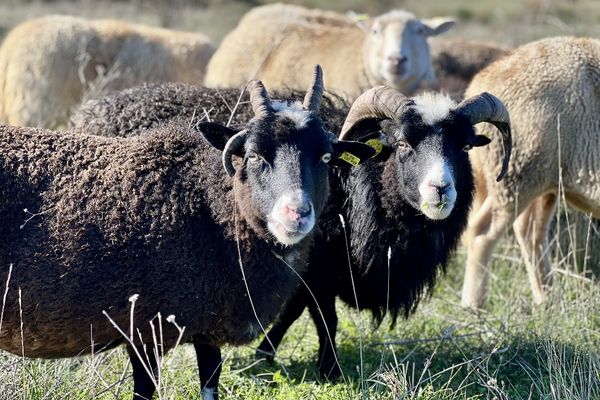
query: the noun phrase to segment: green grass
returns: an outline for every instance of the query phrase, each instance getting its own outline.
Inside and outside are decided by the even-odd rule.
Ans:
[[[275,365],[254,359],[254,344],[238,348],[224,348],[225,361],[220,390],[223,399],[489,399],[600,399],[600,285],[574,272],[558,275],[545,305],[532,307],[524,269],[514,245],[501,245],[494,262],[491,294],[488,310],[477,313],[465,310],[459,306],[464,255],[459,255],[428,301],[423,302],[417,313],[407,321],[400,321],[395,329],[388,330],[388,320],[377,330],[372,330],[368,314],[354,312],[342,304],[338,304],[340,319],[338,335],[339,355],[345,378],[334,384],[318,381],[315,366],[317,336],[308,315],[304,315],[292,328],[282,344]],[[91,357],[52,361],[22,359],[5,353],[0,355],[0,399],[128,399],[131,395],[131,370],[125,353],[121,348]],[[168,354],[162,371],[163,383],[161,399],[194,399],[200,390],[192,346],[185,345]],[[561,270],[569,267],[562,260]]]

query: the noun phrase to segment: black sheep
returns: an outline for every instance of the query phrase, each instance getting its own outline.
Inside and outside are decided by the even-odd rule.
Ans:
[[[465,227],[474,189],[473,175],[466,150],[489,143],[490,139],[476,134],[472,125],[485,121],[497,124],[503,135],[505,155],[500,178],[506,173],[511,146],[508,114],[500,101],[489,94],[482,94],[457,105],[445,95],[427,94],[409,99],[390,88],[380,87],[366,92],[355,101],[343,127],[340,138],[385,144],[377,158],[350,171],[331,174],[332,194],[320,223],[321,232],[315,240],[304,279],[312,294],[303,286],[290,301],[268,334],[270,341],[263,340],[257,351],[258,358],[266,354],[270,358],[289,327],[307,306],[319,334],[319,370],[322,376],[334,378],[340,373],[335,354],[335,336],[337,321],[335,306],[336,295],[352,307],[370,311],[378,325],[388,311],[391,315],[393,325],[399,315],[407,317],[415,310],[425,290],[432,288],[439,273],[443,271]],[[346,230],[342,226],[340,214],[345,222]],[[348,266],[347,248],[351,252]]]
[[[321,376],[335,377],[339,373],[329,335],[334,341],[337,321],[333,300],[338,296],[351,306],[357,307],[352,284],[356,287],[359,308],[371,311],[377,325],[389,310],[394,323],[399,314],[406,317],[414,311],[425,290],[433,286],[438,275],[443,270],[465,226],[473,194],[473,177],[466,150],[471,146],[488,144],[488,139],[475,135],[472,125],[485,121],[506,121],[502,128],[507,148],[505,162],[508,158],[510,141],[508,117],[501,103],[491,95],[481,95],[457,105],[446,96],[426,93],[409,100],[389,88],[380,87],[363,94],[354,104],[341,135],[362,141],[377,140],[371,143],[377,147],[383,144],[380,156],[349,172],[330,173],[331,196],[320,222],[305,278],[319,304],[319,311],[310,294],[303,288],[287,303],[286,308],[269,333],[270,340],[276,348],[289,327],[308,306],[317,327],[320,341],[319,360]],[[131,131],[140,132],[136,125],[145,126],[144,115],[191,115],[174,107],[162,114],[160,102],[150,104],[144,99],[149,89],[141,88],[114,94],[82,108],[90,111],[78,118],[78,126],[85,127],[87,122],[99,124],[109,131],[115,130],[114,125],[126,120],[133,120]],[[453,205],[439,209],[440,201],[423,209],[419,200],[419,184],[430,170],[431,157],[446,158],[454,169],[453,173],[438,172],[444,180],[451,176],[454,183],[451,191],[441,194],[448,200],[451,194]],[[190,92],[185,98],[199,98],[199,102],[185,101],[199,108],[206,107],[197,92],[210,93],[210,89],[179,86],[180,90]],[[256,355],[272,357],[273,347],[264,339]],[[235,103],[237,91],[226,91],[221,94],[228,103]],[[224,109],[214,117],[221,120],[229,118],[230,112]],[[341,130],[337,118],[330,118],[333,131]],[[352,270],[347,264],[346,241],[350,250]],[[340,222],[340,213],[346,222],[347,239]],[[392,251],[388,271],[388,247]],[[115,122],[103,116],[116,115]],[[151,90],[160,91],[161,84]]]
[[[162,83],[142,86],[128,89],[85,102],[70,118],[69,126],[72,131],[103,136],[118,137],[126,137],[139,134],[167,120],[179,117],[192,120],[196,122],[208,119],[215,122],[228,123],[232,126],[242,126],[253,117],[252,108],[239,89],[227,88],[218,89],[179,83]],[[326,93],[321,103],[319,114],[328,130],[337,132],[342,125],[350,106],[340,97],[332,93]],[[305,96],[304,92],[290,90],[271,93],[271,99],[291,99]]]
[[[152,345],[153,328],[160,329],[164,352],[175,345],[180,330],[157,317],[173,315],[177,324],[185,327],[182,342],[194,342],[205,399],[215,398],[220,369],[220,345],[246,343],[261,333],[260,325],[269,325],[298,284],[293,268],[302,272],[311,240],[311,230],[325,205],[328,194],[328,165],[338,163],[337,155],[345,151],[364,159],[375,154],[372,148],[363,144],[339,141],[325,130],[317,114],[322,86],[319,69],[303,105],[284,105],[270,102],[262,84],[255,82],[249,92],[255,116],[240,133],[216,123],[200,123],[200,133],[176,121],[160,126],[144,135],[123,139],[57,133],[38,129],[0,126],[0,237],[0,280],[8,285],[0,336],[0,348],[19,355],[48,358],[76,356],[126,343],[133,365],[134,399],[151,398],[156,389],[143,364],[156,375],[157,358]],[[129,297],[139,295],[131,327]],[[115,329],[107,315],[127,333],[134,332],[130,342]],[[135,355],[146,347],[149,359]],[[241,160],[234,169],[233,155]]]

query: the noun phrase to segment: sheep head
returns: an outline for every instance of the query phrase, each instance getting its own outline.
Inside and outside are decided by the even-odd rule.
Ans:
[[[239,211],[255,230],[267,234],[283,245],[292,245],[299,242],[310,232],[323,209],[328,195],[328,169],[330,165],[338,166],[349,165],[338,158],[344,153],[351,154],[359,162],[373,156],[375,152],[370,146],[356,142],[339,141],[334,135],[327,131],[318,115],[318,110],[323,90],[322,71],[318,65],[304,102],[271,101],[263,84],[259,81],[251,81],[247,88],[255,115],[240,131],[216,123],[206,122],[199,124],[200,130],[209,143],[221,150],[224,169],[234,182],[234,191]],[[234,167],[234,157],[239,159],[238,167]]]
[[[378,136],[386,148],[379,157],[391,160],[402,195],[405,201],[429,218],[436,220],[447,219],[459,201],[462,209],[469,209],[474,188],[473,175],[467,153],[472,147],[487,145],[491,140],[485,136],[476,134],[473,125],[482,122],[489,122],[497,126],[502,134],[504,146],[504,158],[498,180],[503,177],[507,169],[511,151],[511,137],[508,113],[502,102],[488,92],[468,99],[457,105],[446,95],[427,93],[410,99],[390,87],[381,86],[367,91],[354,102],[343,127],[340,139],[367,141]]]
[[[430,50],[427,41],[428,37],[438,35],[447,31],[456,23],[452,20],[447,18],[439,18],[428,20],[420,20],[410,13],[400,10],[395,10],[374,18],[366,29],[367,33],[364,45],[364,52],[366,72],[372,82],[376,84],[386,84],[402,92],[407,93],[414,91],[421,82],[428,83],[435,83],[435,75],[431,61]]]

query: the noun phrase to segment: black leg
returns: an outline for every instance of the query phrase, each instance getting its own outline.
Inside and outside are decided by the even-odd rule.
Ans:
[[[149,375],[146,369],[150,370],[155,380],[157,379],[157,361],[154,352],[153,346],[146,346],[146,354],[141,346],[136,347],[141,357],[141,360],[131,346],[127,346],[127,350],[132,364],[134,384],[134,391],[133,400],[151,400],[154,394],[156,388],[152,379]]]
[[[265,357],[269,363],[273,361],[276,351],[284,336],[289,328],[300,316],[306,307],[307,305],[304,290],[299,289],[296,293],[286,304],[283,311],[258,347],[255,355],[257,359],[263,358]]]
[[[318,359],[319,373],[322,378],[333,380],[337,379],[340,375],[341,371],[336,359],[336,343],[335,339],[337,327],[337,316],[335,308],[335,297],[317,298],[321,313],[311,301],[309,308],[312,318],[316,326],[319,339],[319,355]]]
[[[196,353],[202,391],[202,396],[203,400],[218,400],[218,395],[217,391],[219,378],[221,373],[221,355],[219,347],[212,345],[201,335],[195,335],[193,338],[193,342]]]

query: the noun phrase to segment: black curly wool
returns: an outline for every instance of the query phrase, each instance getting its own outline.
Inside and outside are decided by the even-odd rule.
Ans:
[[[104,310],[124,331],[129,332],[130,296],[138,294],[133,322],[145,340],[152,343],[151,319],[158,330],[157,313],[161,313],[165,350],[174,345],[178,332],[165,318],[173,314],[178,324],[185,327],[183,341],[189,341],[194,334],[202,334],[214,345],[247,343],[261,332],[253,310],[264,325],[272,321],[297,285],[296,274],[277,257],[281,256],[301,270],[310,239],[288,247],[276,244],[265,229],[251,227],[239,211],[253,208],[243,200],[244,183],[227,177],[221,164],[221,152],[208,145],[199,133],[177,122],[149,130],[145,135],[122,139],[57,133],[38,129],[0,126],[0,237],[0,282],[8,284],[0,341],[0,348],[21,355],[36,357],[67,357],[92,351],[92,339],[95,348],[124,340],[103,313]],[[20,306],[23,314],[23,350],[21,346]],[[245,278],[238,261],[238,240]],[[253,302],[252,308],[244,282],[248,285]]]
[[[405,198],[409,189],[399,182],[398,169],[401,165],[392,150],[385,150],[387,161],[372,160],[355,169],[330,173],[331,196],[319,223],[319,231],[315,236],[315,243],[309,257],[308,268],[303,276],[310,293],[301,286],[280,317],[280,322],[275,324],[272,341],[276,348],[289,326],[307,305],[317,325],[323,352],[329,333],[335,337],[336,317],[334,303],[337,296],[350,306],[365,310],[370,311],[377,326],[388,312],[394,325],[399,315],[407,317],[414,311],[422,298],[435,284],[437,278],[444,270],[466,224],[468,211],[472,201],[473,179],[468,158],[459,146],[458,161],[455,165],[457,199],[455,208],[449,217],[443,220],[430,220]],[[116,121],[126,120],[119,116],[119,108],[139,109],[139,115],[156,113],[156,104],[150,104],[145,108],[142,94],[149,90],[160,92],[159,86],[120,93],[99,101],[102,107],[89,103],[81,110],[90,109],[100,118],[88,118],[85,127],[98,120],[110,134],[118,130],[105,115],[117,115]],[[330,130],[339,132],[343,119],[336,116],[344,109],[336,111],[326,106],[324,119],[330,121]],[[449,130],[473,134],[473,130],[467,121],[447,120]],[[414,121],[403,121],[427,133],[427,128],[417,116],[413,115]],[[222,107],[214,117],[222,120],[231,114]],[[152,122],[139,118],[127,118],[140,126]],[[195,107],[210,108],[215,106],[210,101],[196,103]],[[260,347],[263,352],[273,351],[271,345],[264,340]],[[141,132],[135,127],[129,127],[119,134],[127,135],[131,132]],[[229,94],[228,101],[235,101],[237,91],[222,91]],[[175,109],[167,114],[183,114]],[[319,304],[318,310],[314,304],[313,295]],[[324,320],[330,332],[322,328]],[[346,227],[342,227],[340,216],[344,219]],[[208,93],[205,88],[198,93]],[[85,126],[81,121],[75,125]],[[394,136],[391,130],[387,136]],[[320,354],[326,358],[332,355]]]
[[[355,293],[348,271],[352,271],[359,308],[371,311],[377,326],[388,311],[391,315],[393,325],[399,315],[407,317],[415,310],[424,293],[433,287],[440,272],[444,271],[450,255],[457,245],[461,234],[465,227],[467,212],[472,200],[472,189],[460,192],[465,198],[460,198],[450,217],[441,221],[430,220],[402,199],[403,194],[397,182],[394,160],[389,160],[383,165],[369,163],[351,172],[341,183],[345,190],[334,192],[329,201],[330,207],[322,217],[323,223],[328,223],[332,232],[325,241],[316,240],[315,247],[311,253],[309,272],[319,271],[319,279],[306,280],[314,292],[319,282],[327,282],[327,290],[331,290],[332,281],[323,277],[324,274],[340,282],[336,285],[339,297],[351,307],[356,307]],[[344,232],[339,215],[344,217],[348,238],[344,240]],[[350,253],[350,266],[347,258],[348,248]]]
[[[254,115],[249,102],[239,89],[216,89],[179,83],[163,83],[143,86],[129,89],[86,102],[72,115],[69,124],[71,130],[102,136],[115,137],[126,137],[139,134],[167,120],[180,117],[187,119],[192,123],[202,120],[209,120],[225,124],[229,122],[233,126],[240,126],[249,121]],[[343,123],[350,106],[335,94],[325,94],[320,107],[320,116],[328,130],[337,132]],[[269,95],[273,99],[303,99],[304,92],[290,90],[285,92],[275,92]]]

